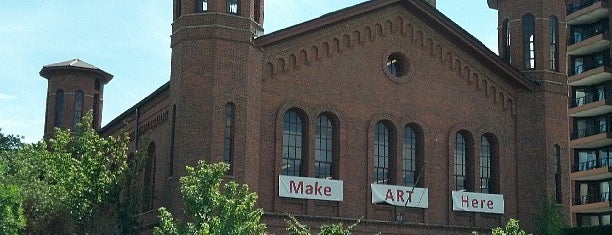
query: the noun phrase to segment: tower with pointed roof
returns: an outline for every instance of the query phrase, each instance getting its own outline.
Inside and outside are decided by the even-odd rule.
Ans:
[[[46,65],[41,70],[39,74],[48,80],[44,134],[45,139],[52,136],[56,127],[67,129],[75,130],[77,124],[81,121],[83,116],[89,111],[93,111],[93,127],[99,130],[101,123],[103,92],[104,85],[108,83],[114,76],[97,67],[78,59],[74,59],[68,61]]]

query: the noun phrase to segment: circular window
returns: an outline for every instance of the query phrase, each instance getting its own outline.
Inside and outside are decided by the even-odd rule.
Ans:
[[[409,66],[407,61],[404,55],[398,52],[394,52],[387,57],[385,62],[386,62],[384,67],[385,71],[385,72],[390,78],[395,79],[402,77],[407,74],[409,73]]]

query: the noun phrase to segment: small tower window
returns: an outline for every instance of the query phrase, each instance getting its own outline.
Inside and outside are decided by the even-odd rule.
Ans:
[[[73,123],[73,129],[76,130],[77,126],[77,124],[81,122],[82,117],[83,113],[83,101],[84,95],[83,91],[79,90],[75,92],[74,110]]]
[[[55,112],[55,127],[61,127],[62,123],[63,116],[64,100],[64,91],[62,90],[58,90],[56,93]]]
[[[231,175],[233,166],[232,165],[233,161],[234,149],[234,131],[235,107],[233,103],[226,104],[226,124],[225,128],[224,147],[224,162],[230,165],[230,170],[227,172]]]
[[[558,71],[558,20],[556,16],[551,16],[549,20],[550,34],[550,69],[554,71]]]
[[[227,12],[230,13],[235,14],[239,14],[239,0],[227,0]]]
[[[511,49],[510,51],[511,41],[510,24],[508,19],[507,19],[503,21],[502,27],[502,32],[504,33],[503,38],[504,42],[503,43],[503,60],[506,62],[510,63],[511,61],[511,53],[510,55]]]
[[[196,8],[196,12],[203,12],[208,10],[208,5],[207,0],[195,0],[197,1]]]
[[[523,35],[524,55],[523,53],[524,59],[524,69],[535,69],[535,39],[534,41],[535,34],[534,30],[535,26],[534,18],[532,14],[527,14],[523,16]]]

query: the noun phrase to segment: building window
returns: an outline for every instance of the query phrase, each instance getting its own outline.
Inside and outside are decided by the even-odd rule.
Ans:
[[[261,9],[260,0],[255,0],[254,3],[254,19],[256,23],[262,24],[261,17],[262,19],[261,13]]]
[[[148,149],[146,162],[144,170],[144,184],[142,198],[142,212],[147,211],[153,208],[154,189],[155,181],[155,170],[156,150],[155,143],[150,143]]]
[[[78,125],[81,121],[83,113],[83,103],[84,95],[83,91],[80,90],[75,92],[74,112],[73,121],[73,129],[76,130],[77,128],[77,123]]]
[[[387,57],[386,65],[388,73],[396,77],[400,77],[404,75],[408,72],[408,66],[406,60],[402,54],[398,52],[392,54]]]
[[[228,13],[239,14],[239,0],[227,0],[227,11]]]
[[[524,61],[524,67],[527,69],[535,69],[535,39],[534,41],[535,34],[534,30],[535,26],[534,16],[530,14],[525,14],[522,19],[523,23],[523,31]]]
[[[208,5],[207,0],[196,0],[196,12],[203,12],[208,10]]]
[[[64,104],[64,91],[62,90],[61,90],[56,91],[55,99],[56,97],[55,104],[55,127],[61,127],[62,124]]]
[[[481,136],[480,155],[480,182],[481,180],[480,191],[482,193],[494,193],[491,187],[492,183],[491,175],[492,166],[491,162],[492,154],[492,148],[491,144],[489,140],[486,136]]]
[[[302,168],[302,160],[305,155],[305,137],[304,129],[302,124],[303,122],[302,118],[298,112],[294,110],[285,112],[283,124],[283,152],[282,173],[283,175],[298,176],[306,176],[305,172]]]
[[[100,128],[99,123],[100,125],[100,109],[99,111],[100,103],[99,105],[100,99],[99,94],[94,94],[93,109],[93,115],[92,126],[96,129]]]
[[[409,126],[404,127],[403,152],[403,164],[402,175],[403,185],[408,186],[417,186],[418,184],[417,180],[419,171],[417,167],[418,148],[417,146],[419,139],[415,131]]]
[[[225,106],[226,116],[225,130],[224,143],[224,162],[229,164],[230,168],[228,172],[231,175],[233,167],[234,139],[235,107],[233,103],[230,103]]]
[[[315,178],[324,178],[328,179],[337,178],[334,175],[334,148],[335,150],[334,143],[335,143],[334,138],[334,127],[332,122],[328,116],[323,114],[318,117],[316,123],[315,146]]]
[[[469,141],[465,133],[460,132],[456,134],[455,142],[454,157],[454,167],[455,191],[471,191],[469,185],[470,181],[468,171],[469,173],[469,168],[470,156],[471,152],[469,148]]]
[[[560,146],[556,144],[553,148],[553,166],[555,182],[554,190],[555,194],[554,195],[556,203],[561,204],[562,202],[562,197],[561,176],[561,165]]]
[[[381,184],[393,184],[390,172],[392,162],[390,162],[393,157],[392,150],[393,149],[392,144],[391,130],[387,124],[381,121],[376,125],[374,135],[374,183]]]
[[[549,20],[550,36],[550,69],[554,71],[558,71],[558,20],[556,16],[551,16]]]
[[[511,37],[510,24],[508,19],[507,19],[502,22],[503,41],[504,39],[503,46],[503,60],[508,63],[512,62],[511,61],[510,52],[511,52],[510,48],[511,44]]]

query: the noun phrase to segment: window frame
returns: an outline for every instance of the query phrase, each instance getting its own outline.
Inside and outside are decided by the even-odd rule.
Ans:
[[[64,90],[60,89],[56,91],[55,96],[55,114],[54,127],[61,127],[62,125],[64,110],[64,101],[65,95]]]
[[[208,11],[208,0],[196,0],[196,5],[195,12],[198,13],[204,12]]]
[[[240,0],[226,0],[226,12],[231,14],[240,15]],[[231,8],[235,6],[235,9]]]
[[[225,121],[224,144],[224,157],[223,161],[229,165],[229,169],[227,173],[232,175],[233,171],[234,153],[235,119],[235,104],[230,102],[226,104],[225,109],[225,117],[226,117]]]
[[[471,164],[473,151],[471,146],[473,142],[469,133],[465,131],[460,131],[455,134],[454,148],[453,153],[453,174],[454,184],[453,191],[467,191],[469,192],[473,191],[472,182],[472,178],[471,174],[472,168]],[[457,183],[462,181],[462,187]]]
[[[522,18],[523,26],[523,45],[524,69],[536,69],[535,38],[535,19],[533,15],[527,12]]]
[[[402,147],[402,170],[401,174],[402,178],[402,185],[406,186],[411,187],[421,186],[422,184],[419,180],[419,176],[421,172],[420,168],[421,166],[420,162],[421,160],[421,137],[419,128],[411,125],[407,125],[404,127],[404,131]],[[408,180],[410,175],[412,175],[412,180]]]
[[[82,90],[78,90],[75,92],[74,99],[74,105],[73,124],[73,129],[75,130],[77,129],[77,125],[81,122],[83,115],[84,92]]]
[[[379,121],[374,128],[374,132],[373,155],[374,159],[373,184],[381,184],[392,185],[396,183],[395,174],[395,156],[396,158],[395,147],[394,130],[392,125],[387,121]]]
[[[291,109],[283,114],[282,141],[282,162],[281,175],[305,177],[308,175],[306,169],[308,165],[307,162],[307,142],[308,138],[307,131],[307,121],[303,113],[296,109]],[[294,166],[292,171],[290,171],[289,162],[294,164],[299,163],[297,170]],[[299,133],[293,133],[292,135],[290,128],[294,127],[297,130],[299,126]],[[291,138],[293,138],[293,145],[289,144]],[[289,157],[291,152],[295,157]],[[296,118],[295,120],[291,118]]]
[[[549,27],[550,39],[549,43],[550,57],[550,69],[553,71],[559,71],[559,48],[558,43],[559,39],[558,18],[554,15],[549,18]]]

